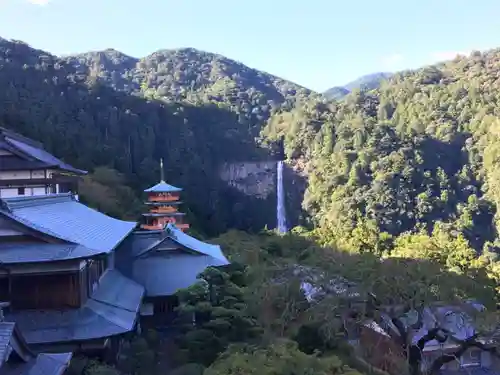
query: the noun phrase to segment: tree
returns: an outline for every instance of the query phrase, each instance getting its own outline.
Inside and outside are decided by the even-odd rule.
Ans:
[[[359,375],[359,373],[345,365],[336,357],[325,357],[321,358],[314,355],[308,355],[298,350],[297,344],[292,341],[284,340],[279,340],[265,347],[258,347],[246,345],[233,345],[211,366],[204,373],[204,375],[228,375],[232,374],[245,375],[286,375],[290,374],[317,375],[334,375],[338,374],[353,375]]]
[[[199,275],[200,282],[184,290],[179,291],[178,295],[180,304],[178,309],[181,319],[194,317],[194,322],[187,322],[184,326],[184,332],[178,339],[181,348],[185,356],[185,362],[198,363],[205,365],[209,365],[214,361],[218,354],[224,351],[230,343],[235,342],[248,341],[259,337],[261,331],[254,316],[249,315],[244,295],[248,280],[247,267],[237,263],[233,263],[223,268],[208,268]]]
[[[326,253],[319,263],[324,274],[316,283],[316,287],[326,292],[310,311],[316,320],[326,322],[322,330],[335,334],[338,330],[340,320],[345,330],[349,326],[362,324],[367,321],[373,320],[385,329],[407,358],[410,373],[419,374],[421,370],[422,350],[431,340],[446,341],[456,346],[456,351],[450,354],[443,355],[435,360],[428,370],[433,374],[444,364],[459,357],[469,348],[474,347],[495,353],[498,345],[499,315],[496,310],[497,295],[495,282],[487,276],[485,267],[474,267],[474,262],[465,270],[448,270],[445,261],[389,257],[382,259],[369,254],[350,254],[339,252]],[[451,315],[461,319],[470,327],[465,337],[461,332],[457,332],[450,320]],[[332,280],[339,280],[339,276],[356,287],[351,292],[337,282],[332,288]],[[423,337],[415,339],[418,330],[424,327],[427,331]],[[485,345],[484,340],[490,344]]]

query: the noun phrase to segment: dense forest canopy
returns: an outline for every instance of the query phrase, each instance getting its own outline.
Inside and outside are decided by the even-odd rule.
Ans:
[[[303,202],[313,220],[335,239],[338,234],[342,236],[339,241],[347,242],[344,233],[351,233],[347,241],[356,247],[369,234],[378,238],[379,245],[408,231],[432,231],[436,223],[442,223],[454,236],[463,235],[478,251],[485,246],[495,245],[497,238],[497,219],[496,208],[500,197],[498,187],[498,154],[499,94],[500,50],[492,50],[417,70],[398,74],[378,90],[353,92],[340,103],[314,99],[272,117],[263,132],[263,138],[268,141],[282,140],[289,160],[300,160],[300,165],[307,170],[310,182]]]

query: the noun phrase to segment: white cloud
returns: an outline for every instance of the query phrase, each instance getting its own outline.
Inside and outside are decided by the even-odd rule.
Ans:
[[[398,53],[394,53],[385,57],[382,59],[382,63],[385,69],[389,70],[393,70],[398,69],[400,68],[405,59],[404,56]]]
[[[28,2],[34,5],[44,6],[48,4],[51,1],[49,0],[25,0]]]
[[[454,59],[457,55],[465,56],[469,55],[471,51],[441,51],[437,52],[431,53],[430,58],[434,61],[441,61],[450,60]]]

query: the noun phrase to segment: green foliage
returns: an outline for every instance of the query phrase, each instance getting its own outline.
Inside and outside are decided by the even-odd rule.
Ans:
[[[497,75],[500,69],[500,49],[397,75],[374,91],[353,92],[341,102],[327,102],[315,99],[300,104],[290,111],[281,111],[270,119],[261,136],[269,142],[283,143],[287,156],[302,167],[307,174],[309,183],[303,204],[316,224],[322,227],[329,242],[356,249],[381,245],[380,251],[387,250],[387,244],[380,244],[380,236],[384,236],[383,241],[409,231],[432,230],[435,223],[439,221],[447,225],[449,233],[462,234],[476,251],[482,249],[484,243],[497,239],[496,218],[496,206],[500,199],[498,184],[498,134],[500,97],[496,88]]]
[[[337,357],[325,357],[321,358],[313,355],[309,355],[298,350],[297,344],[292,341],[280,340],[266,347],[257,347],[246,345],[236,345],[232,346],[211,366],[204,373],[204,375],[227,375],[231,374],[248,375],[290,375],[294,374],[313,375],[329,375],[340,374],[359,375],[359,373],[343,364]]]
[[[185,317],[194,317],[195,322],[189,322],[184,325],[184,332],[179,338],[179,345],[183,353],[185,362],[209,365],[232,342],[248,341],[257,338],[260,334],[260,330],[254,317],[249,314],[244,296],[244,291],[247,285],[247,271],[245,266],[237,263],[233,263],[223,269],[209,268],[199,275],[200,282],[187,289],[178,292],[180,304],[178,309],[181,319]]]

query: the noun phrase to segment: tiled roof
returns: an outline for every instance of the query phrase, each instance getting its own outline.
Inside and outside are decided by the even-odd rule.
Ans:
[[[95,256],[103,253],[102,251],[94,250],[78,244],[53,244],[47,243],[37,244],[29,243],[21,244],[0,244],[0,263],[6,264],[29,263],[37,263],[68,260]]]
[[[434,307],[433,311],[428,307],[424,309],[422,315],[423,325],[420,329],[416,330],[412,336],[412,341],[415,343],[428,332],[431,328],[435,327],[436,321],[440,321],[442,327],[448,329],[456,339],[464,340],[474,335],[476,331],[473,321],[470,317],[464,310],[457,306],[441,306],[439,307]],[[435,339],[426,344],[426,349],[428,350],[433,346],[441,346]],[[481,307],[471,304],[479,310]]]
[[[9,348],[11,339],[14,331],[15,323],[9,322],[0,322],[0,368],[2,363],[6,360],[9,354]]]
[[[63,375],[69,365],[72,357],[72,353],[52,353],[50,354],[44,353],[39,354],[33,359],[27,363],[17,363],[13,364],[7,363],[2,369],[2,375]]]
[[[0,170],[4,171],[23,170],[27,170],[44,169],[50,167],[50,166],[43,162],[38,160],[30,160],[22,158],[16,155],[2,155],[0,158]]]
[[[26,345],[24,339],[16,327],[15,323],[2,321],[0,324],[0,373],[3,375],[62,375],[68,366],[72,357],[72,353],[49,354],[42,353],[35,356]],[[11,352],[16,352],[18,360],[13,361],[9,359]]]
[[[3,139],[13,147],[29,157],[33,158],[49,165],[55,167],[71,172],[79,174],[86,174],[86,171],[75,168],[52,155],[43,149],[16,139],[7,136]]]
[[[186,288],[194,284],[198,281],[197,276],[208,267],[213,266],[222,266],[229,263],[226,261],[222,261],[206,255],[176,254],[169,256],[155,256],[137,259],[134,263],[133,270],[133,279],[145,287],[147,296],[160,296],[173,295],[180,289]]]
[[[143,191],[146,192],[178,192],[182,191],[182,189],[171,185],[166,183],[165,181],[160,181],[159,183]]]
[[[54,343],[95,339],[113,336],[129,332],[134,329],[137,316],[144,293],[144,287],[125,277],[119,272],[115,270],[108,270],[102,277],[97,289],[82,308],[64,311],[43,311],[37,310],[15,311],[5,317],[9,320],[17,323],[28,344],[35,344]]]
[[[190,236],[182,231],[172,224],[168,224],[166,228],[167,233],[168,237],[183,246],[198,253],[210,256],[219,260],[223,262],[228,262],[227,258],[223,254],[220,246],[216,245],[209,244],[201,241],[195,238]]]
[[[173,225],[168,225],[164,231],[136,231],[130,237],[127,244],[128,248],[123,253],[127,252],[129,255],[120,260],[119,267],[130,277],[145,287],[147,296],[164,296],[174,294],[177,290],[188,287],[197,282],[197,276],[209,266],[221,266],[230,264],[218,246],[205,243],[185,234]]]
[[[70,193],[60,194],[7,198],[1,199],[2,207],[0,213],[32,229],[50,236],[69,242],[82,245],[88,248],[104,252],[108,252],[112,250],[136,227],[136,223],[115,219],[90,208],[76,201]]]

